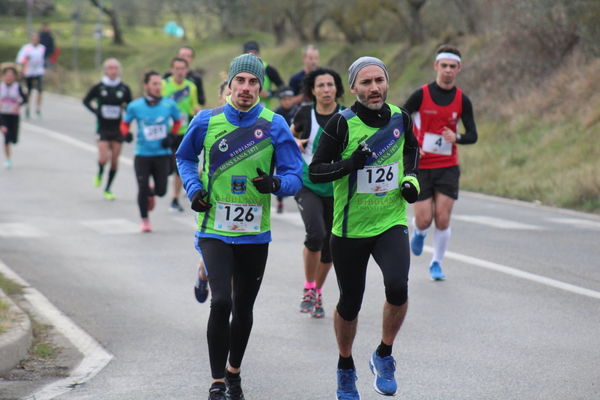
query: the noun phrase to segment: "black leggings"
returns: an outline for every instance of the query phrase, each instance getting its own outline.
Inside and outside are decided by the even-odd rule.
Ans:
[[[208,322],[207,333],[211,371],[213,379],[224,379],[227,358],[229,354],[229,364],[234,368],[240,368],[253,324],[253,306],[261,285],[268,254],[268,243],[262,244],[242,244],[236,245],[228,244],[220,240],[211,238],[199,238],[199,243],[208,275],[209,284],[212,293],[211,308]]]
[[[314,252],[321,251],[321,256],[320,261],[324,263],[332,263],[330,247],[330,239],[333,216],[333,197],[326,197],[320,196],[309,189],[304,187],[294,196],[305,226],[306,235],[304,244],[309,251]]]
[[[351,321],[357,317],[361,307],[365,288],[367,264],[371,254],[382,271],[387,302],[396,306],[404,305],[408,297],[408,278],[410,263],[408,229],[404,226],[395,226],[374,237],[357,239],[349,238],[343,238],[333,235],[331,239],[331,247],[340,296],[337,306],[337,311],[344,320]]]
[[[141,217],[148,218],[148,197],[153,195],[162,196],[166,193],[171,159],[169,154],[162,156],[136,156],[134,160],[134,165],[138,186],[138,204]],[[150,187],[150,176],[153,176],[154,187],[152,190]]]

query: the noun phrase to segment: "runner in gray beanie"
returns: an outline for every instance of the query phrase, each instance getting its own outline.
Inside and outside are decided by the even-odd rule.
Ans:
[[[234,58],[231,62],[229,70],[228,79],[228,86],[230,86],[233,78],[238,74],[242,72],[246,72],[251,74],[257,77],[262,88],[263,84],[265,69],[261,59],[257,56],[251,53],[247,53]]]
[[[364,56],[354,61],[348,70],[349,74],[349,85],[351,89],[354,84],[359,71],[366,67],[366,66],[373,65],[379,66],[384,71],[386,78],[389,83],[389,77],[387,69],[384,63],[379,59],[374,57]]]

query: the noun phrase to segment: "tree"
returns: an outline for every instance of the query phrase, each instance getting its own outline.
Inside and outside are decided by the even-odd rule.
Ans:
[[[117,45],[124,45],[124,41],[118,18],[118,14],[114,8],[109,8],[101,4],[101,0],[90,0],[93,6],[97,8],[110,18],[109,19],[113,32],[113,43]]]
[[[399,19],[401,24],[408,27],[409,44],[414,45],[418,45],[424,41],[424,28],[420,13],[421,8],[425,5],[426,0],[388,0],[386,5]],[[402,4],[408,7],[408,17],[407,17]]]

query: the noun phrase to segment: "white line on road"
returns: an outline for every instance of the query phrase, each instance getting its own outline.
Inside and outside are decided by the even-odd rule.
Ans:
[[[43,387],[32,395],[24,398],[30,400],[49,400],[67,392],[91,379],[103,369],[114,357],[102,347],[99,343],[59,310],[42,294],[0,260],[0,272],[7,278],[16,282],[24,287],[23,292],[26,299],[38,313],[46,319],[83,354],[83,358],[79,365],[65,378],[51,383]]]
[[[41,237],[46,236],[46,233],[35,227],[28,224],[22,223],[0,223],[0,237],[13,237],[30,238]]]
[[[576,218],[550,218],[547,220],[554,222],[568,225],[572,227],[583,229],[589,229],[600,230],[600,222],[593,221]]]
[[[544,229],[540,226],[502,219],[488,216],[478,215],[464,215],[456,214],[452,216],[452,219],[459,220],[467,222],[475,223],[501,229],[524,230],[540,230]]]
[[[115,218],[113,219],[105,219],[85,220],[79,221],[80,224],[89,228],[100,234],[124,234],[137,233],[139,232],[139,228],[137,224],[128,220],[124,219]]]

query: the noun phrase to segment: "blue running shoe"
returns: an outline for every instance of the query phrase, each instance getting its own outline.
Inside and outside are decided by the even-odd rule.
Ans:
[[[354,369],[337,369],[337,378],[338,388],[336,392],[337,400],[360,400],[360,395],[356,387],[355,383],[357,379],[356,372]]]
[[[200,303],[204,303],[207,299],[208,295],[209,295],[208,280],[203,280],[199,272],[198,275],[197,280],[194,287],[194,292],[196,300]]]
[[[410,242],[410,246],[412,251],[414,255],[418,256],[422,254],[424,245],[425,235],[417,234],[419,233],[414,232]]]
[[[373,384],[375,391],[383,395],[391,396],[395,395],[397,388],[397,384],[394,377],[395,367],[395,359],[391,356],[379,357],[375,351],[370,360],[370,368],[375,377],[374,384]]]
[[[443,271],[442,270],[441,266],[438,261],[433,261],[429,268],[430,275],[432,280],[436,280],[436,281],[440,280],[444,280],[446,277]]]

